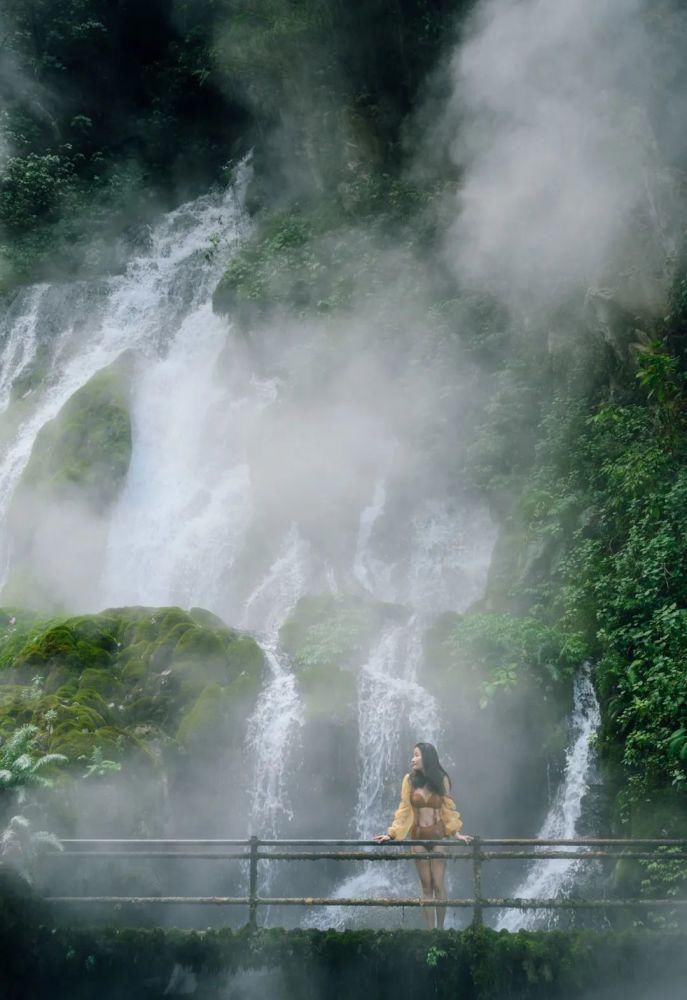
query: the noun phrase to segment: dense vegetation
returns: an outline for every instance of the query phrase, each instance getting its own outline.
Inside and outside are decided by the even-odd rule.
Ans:
[[[60,926],[60,915],[45,910],[5,878],[0,924],[8,1000],[49,992],[57,1000],[93,997],[95,991],[106,1000],[118,998],[125,992],[135,1000],[193,994],[211,1000],[231,994],[245,996],[256,987],[272,996],[295,996],[308,1000],[334,994],[344,1000],[367,994],[383,1000],[410,1000],[420,996],[476,1000],[578,1000],[582,996],[621,996],[635,1000],[651,995],[677,997],[685,970],[684,934],[557,932],[506,934],[486,930],[457,932],[400,931],[396,932],[351,931],[343,933],[270,930],[254,932],[149,930]]]
[[[301,192],[334,187],[359,154],[374,150],[377,160],[387,159],[399,145],[401,124],[443,40],[453,31],[453,2],[391,3],[387,0],[351,4],[316,0],[295,4],[285,0],[155,0],[144,5],[128,0],[113,5],[102,0],[8,0],[3,9],[0,79],[6,102],[0,118],[0,288],[40,275],[57,276],[76,271],[94,273],[121,265],[121,249],[116,237],[165,206],[222,177],[223,168],[257,138],[265,166],[270,160],[270,186],[292,190],[298,173]],[[298,167],[285,176],[283,155],[271,157],[266,137],[272,143],[290,142]],[[349,156],[341,157],[341,142],[350,140]]]

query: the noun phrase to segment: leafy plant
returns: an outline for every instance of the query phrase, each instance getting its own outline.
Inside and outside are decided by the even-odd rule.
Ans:
[[[433,968],[437,967],[440,961],[448,957],[448,954],[446,950],[437,946],[433,945],[428,950],[426,956],[426,963],[429,967]]]
[[[15,791],[19,802],[24,801],[26,786],[50,787],[52,783],[49,771],[57,765],[66,763],[67,758],[61,754],[42,754],[38,748],[38,726],[27,724],[17,729],[0,746],[0,791]]]
[[[507,614],[474,614],[461,617],[450,629],[443,643],[454,661],[485,679],[481,684],[480,706],[484,708],[499,690],[509,690],[526,677],[545,685],[559,684],[568,679],[584,659],[584,648],[575,636],[567,636],[556,629],[530,618],[520,618]]]
[[[0,835],[0,856],[7,862],[17,868],[29,882],[33,882],[35,878],[35,865],[39,858],[45,853],[52,851],[64,851],[63,846],[58,838],[53,834],[47,831],[34,831],[29,820],[24,815],[14,815]]]
[[[89,756],[83,755],[78,759],[86,762],[86,767],[83,775],[84,779],[95,777],[100,778],[122,771],[122,767],[121,763],[110,760],[104,758],[103,749],[99,746],[94,746]]]

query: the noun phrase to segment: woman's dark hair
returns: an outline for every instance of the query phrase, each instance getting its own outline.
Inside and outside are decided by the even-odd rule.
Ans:
[[[420,742],[415,745],[421,752],[423,765],[422,770],[411,770],[410,777],[412,786],[418,788],[426,786],[433,792],[441,795],[445,794],[444,778],[448,781],[449,789],[451,785],[449,776],[440,763],[436,748],[430,743]]]

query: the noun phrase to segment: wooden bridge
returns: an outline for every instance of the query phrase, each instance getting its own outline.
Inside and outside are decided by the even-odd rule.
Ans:
[[[106,895],[52,896],[48,900],[61,904],[174,905],[238,906],[247,908],[248,926],[255,928],[258,924],[258,908],[263,906],[340,907],[441,907],[472,909],[472,926],[481,926],[485,909],[554,910],[601,910],[633,908],[660,910],[687,906],[687,899],[666,898],[582,898],[578,897],[532,898],[485,897],[482,892],[483,865],[494,861],[525,861],[562,860],[588,862],[623,859],[680,862],[687,862],[687,840],[590,838],[565,840],[526,839],[519,838],[491,839],[474,838],[470,844],[454,841],[412,841],[413,845],[431,846],[450,863],[468,863],[472,873],[472,896],[468,898],[449,898],[445,901],[423,900],[416,897],[357,897],[261,896],[258,891],[258,871],[260,862],[327,861],[355,861],[369,863],[418,859],[410,850],[410,841],[393,841],[380,845],[361,840],[263,840],[255,836],[247,840],[211,839],[65,839],[61,858],[124,859],[169,859],[203,861],[241,861],[247,864],[247,894],[242,896],[110,896]]]

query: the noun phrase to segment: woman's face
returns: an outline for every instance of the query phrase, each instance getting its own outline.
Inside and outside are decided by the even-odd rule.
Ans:
[[[423,768],[422,754],[419,748],[416,746],[413,750],[411,761],[411,765],[413,770],[422,770]]]

